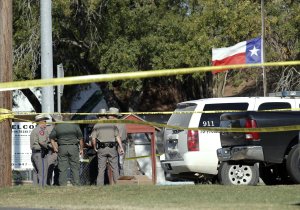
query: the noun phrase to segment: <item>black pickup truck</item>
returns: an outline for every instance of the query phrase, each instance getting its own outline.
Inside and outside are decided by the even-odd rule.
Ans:
[[[227,128],[266,128],[261,132],[252,131],[242,132],[220,132],[221,148],[217,150],[217,155],[220,162],[220,173],[219,179],[222,184],[239,184],[256,185],[260,177],[267,185],[300,183],[300,142],[299,138],[300,112],[292,111],[286,111],[252,112],[246,112],[226,113],[221,115],[220,120],[220,127]],[[265,131],[273,127],[279,127],[275,130]],[[288,126],[291,130],[286,130]]]

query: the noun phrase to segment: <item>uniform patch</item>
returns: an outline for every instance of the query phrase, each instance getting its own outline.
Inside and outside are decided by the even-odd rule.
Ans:
[[[45,132],[42,130],[40,130],[39,133],[42,137],[43,136],[45,135]]]

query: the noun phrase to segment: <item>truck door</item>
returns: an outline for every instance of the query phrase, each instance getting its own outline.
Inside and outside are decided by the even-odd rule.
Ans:
[[[293,135],[293,133],[289,132],[269,132],[267,133],[261,133],[261,138],[264,139],[261,143],[261,145],[263,148],[265,161],[275,162],[280,163],[284,154],[283,153],[285,150],[282,149],[282,145],[286,145],[281,143],[286,139],[286,135]],[[258,111],[266,110],[283,109],[288,109],[292,108],[292,106],[290,102],[266,102],[265,103],[261,103],[258,107]],[[278,134],[282,136],[282,138],[278,138]],[[268,138],[264,138],[264,135],[268,136]],[[291,102],[294,103],[294,100]],[[274,136],[274,138],[271,137]]]

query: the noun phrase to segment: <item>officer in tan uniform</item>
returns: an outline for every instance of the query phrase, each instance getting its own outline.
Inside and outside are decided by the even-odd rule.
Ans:
[[[126,129],[125,124],[116,124],[119,130],[120,137],[122,142],[123,150],[124,150],[123,154],[120,154],[118,158],[119,170],[120,176],[124,176],[124,165],[126,149],[127,137],[127,133]],[[108,111],[109,115],[108,114],[108,119],[119,119],[117,118],[122,116],[119,113],[119,109],[114,107],[110,107]],[[117,148],[120,149],[120,147]]]
[[[45,128],[47,127],[46,122],[49,118],[45,115],[44,114],[40,114],[35,117],[35,122],[39,123],[38,124],[32,131],[30,135],[30,145],[32,152],[31,160],[36,174],[37,174],[37,183],[34,182],[33,184],[38,184],[41,186],[45,186],[47,181],[47,171],[48,167],[47,154],[48,153],[47,144],[49,141],[49,133],[47,129]]]
[[[95,151],[92,144],[92,138],[93,137],[89,136],[90,141],[89,142],[87,145],[89,154],[89,177],[90,185],[95,185],[97,184],[98,168],[98,161],[97,152],[95,152]],[[107,109],[100,109],[99,113],[97,116],[98,119],[101,120],[107,119],[106,110]]]
[[[114,184],[119,177],[118,161],[118,157],[117,144],[120,148],[119,153],[121,154],[125,153],[124,152],[119,134],[119,131],[116,125],[109,123],[97,123],[94,127],[91,135],[92,137],[92,143],[94,148],[97,153],[98,161],[98,168],[97,185],[104,185],[104,175],[106,167],[107,161],[110,166],[112,170]],[[98,143],[97,145],[97,141],[99,141]]]

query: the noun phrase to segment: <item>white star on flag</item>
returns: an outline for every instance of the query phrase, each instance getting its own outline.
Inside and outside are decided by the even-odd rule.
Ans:
[[[251,56],[255,55],[258,56],[257,51],[258,53],[259,49],[256,49],[255,45],[252,50],[248,50],[251,52]]]

